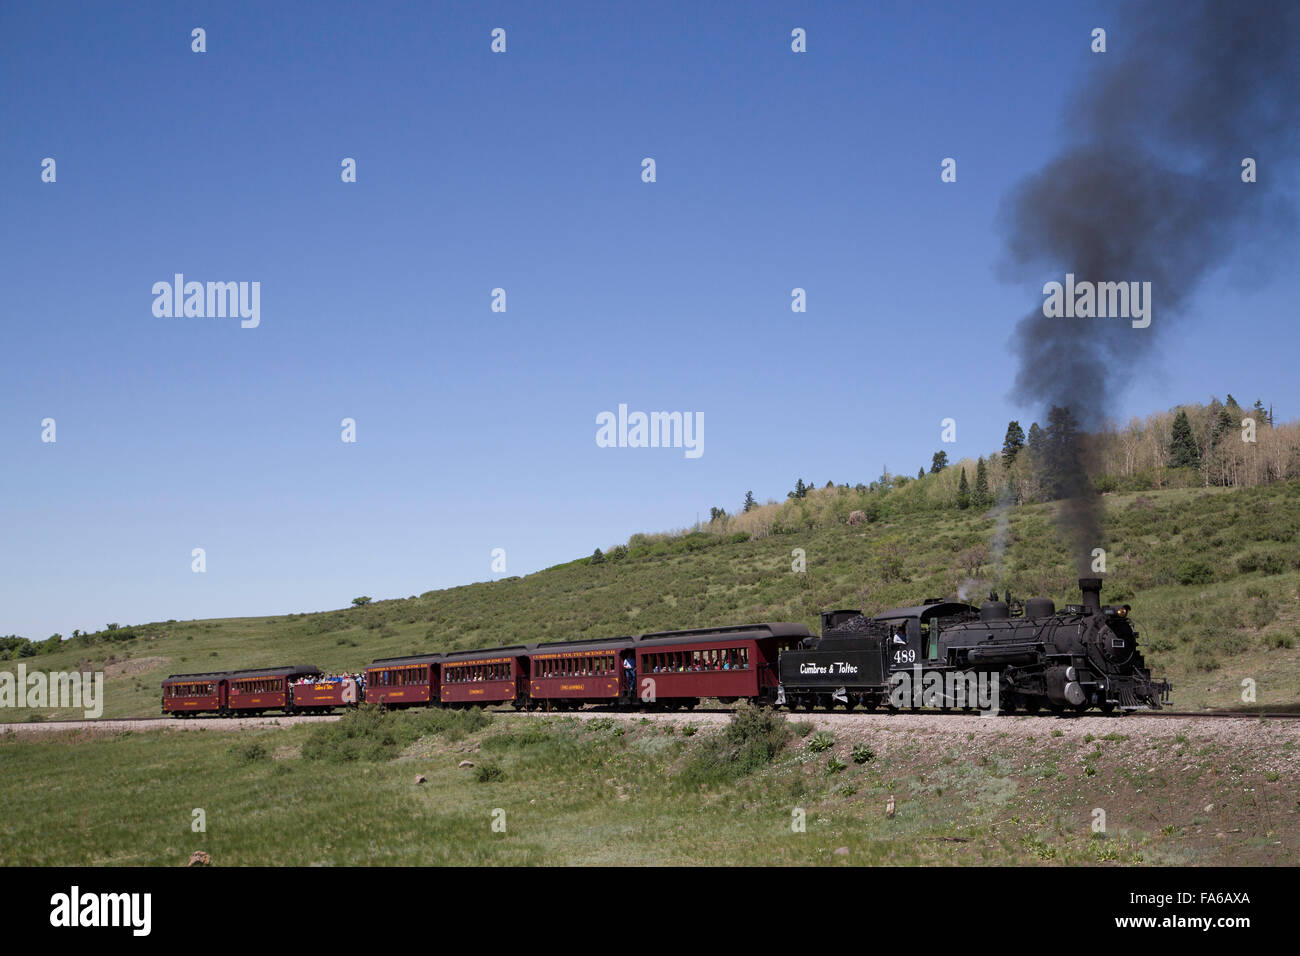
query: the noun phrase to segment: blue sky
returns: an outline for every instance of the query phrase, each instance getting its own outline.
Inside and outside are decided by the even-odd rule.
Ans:
[[[951,459],[999,448],[1007,420],[1042,417],[1010,398],[1015,321],[1042,300],[1037,284],[1001,282],[998,207],[1006,190],[1059,147],[1065,94],[1106,63],[1088,50],[1090,29],[1117,21],[1110,5],[875,3],[842,4],[11,4],[0,6],[0,188],[3,315],[0,319],[0,631],[34,638],[119,623],[316,610],[492,578],[491,549],[506,548],[508,574],[524,574],[625,540],[632,532],[682,527],[715,504],[735,510],[746,493],[781,498],[797,478],[852,483],[929,464],[944,416],[959,421]],[[1246,404],[1261,396],[1289,420],[1298,404],[1296,275],[1219,273],[1114,406],[1121,418],[1230,392]],[[260,281],[261,326],[243,330],[236,318],[155,318],[151,286],[180,272],[193,281]],[[597,448],[595,416],[618,407],[703,412],[706,450]],[[958,159],[958,182],[940,183],[942,158]],[[807,29],[808,53],[790,52],[792,28]],[[792,288],[807,289],[808,312],[790,312]],[[342,158],[357,159],[357,183],[340,182]],[[191,28],[207,30],[207,53],[191,53]],[[493,27],[507,30],[507,53],[489,51]],[[41,182],[42,158],[57,160],[57,183]],[[206,549],[207,573],[190,572],[194,547]],[[44,418],[57,420],[57,443],[40,441]],[[640,181],[645,156],[656,159],[657,183]],[[507,312],[489,310],[495,287],[507,290]],[[357,443],[339,440],[346,417],[357,420]]]

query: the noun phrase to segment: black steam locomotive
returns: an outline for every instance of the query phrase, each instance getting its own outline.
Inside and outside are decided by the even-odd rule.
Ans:
[[[799,648],[781,653],[777,703],[810,710],[819,707],[960,708],[1002,713],[1052,711],[1160,709],[1172,689],[1166,681],[1153,680],[1137,647],[1138,634],[1124,607],[1101,606],[1099,578],[1080,578],[1083,603],[1058,610],[1049,598],[1031,598],[1021,607],[994,594],[980,606],[934,600],[919,606],[893,609],[868,618],[854,611],[823,612],[821,636],[803,640]]]

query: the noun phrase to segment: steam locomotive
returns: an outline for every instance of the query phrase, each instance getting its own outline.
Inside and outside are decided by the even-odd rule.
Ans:
[[[1079,578],[1082,601],[1058,611],[1050,598],[1031,598],[1022,606],[994,594],[977,609],[969,604],[932,600],[920,606],[895,609],[867,618],[855,611],[833,611],[822,614],[822,634],[781,655],[779,703],[796,708],[833,707],[934,707],[990,710],[1002,713],[1099,709],[1103,711],[1157,709],[1168,702],[1171,687],[1167,681],[1153,680],[1138,647],[1138,633],[1125,607],[1102,606],[1100,578]]]

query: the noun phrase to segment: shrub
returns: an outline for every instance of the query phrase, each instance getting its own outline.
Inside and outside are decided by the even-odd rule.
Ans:
[[[827,761],[826,770],[827,775],[832,775],[842,771],[846,768],[847,764],[837,757],[833,756]]]
[[[247,764],[258,762],[267,759],[270,755],[261,742],[257,741],[252,741],[234,745],[229,750],[238,763]]]
[[[722,732],[703,738],[678,779],[682,784],[689,787],[719,783],[747,775],[770,763],[792,738],[792,730],[784,716],[772,710],[742,702],[733,713],[730,721]]]
[[[548,732],[536,721],[529,721],[525,724],[487,738],[482,741],[482,750],[492,750],[520,749],[545,742],[549,737]],[[474,714],[482,716],[480,712],[474,711],[460,712],[465,715]],[[449,731],[449,736],[458,732],[458,728]]]
[[[476,767],[475,772],[475,777],[478,782],[482,783],[495,782],[504,779],[504,773],[500,767],[493,763],[485,763]]]
[[[1241,573],[1246,574],[1259,571],[1267,575],[1280,574],[1287,570],[1287,562],[1280,554],[1262,551],[1255,551],[1247,554],[1240,558],[1237,563],[1238,569]]]
[[[1265,646],[1269,649],[1289,649],[1293,647],[1294,641],[1290,635],[1276,634],[1265,635]]]
[[[824,752],[830,749],[834,742],[834,738],[832,734],[822,730],[814,735],[807,745],[809,750],[815,753],[819,753]]]
[[[1271,598],[1263,597],[1257,599],[1250,604],[1247,616],[1249,623],[1257,629],[1261,629],[1273,621],[1277,616],[1278,608],[1276,603]]]
[[[1178,584],[1186,586],[1198,585],[1211,583],[1214,579],[1213,569],[1206,563],[1201,561],[1187,561],[1179,565],[1175,573]]]
[[[362,704],[358,709],[346,713],[338,722],[314,725],[302,749],[303,758],[338,763],[387,760],[395,756],[403,742],[397,715],[377,705]],[[409,721],[404,729],[410,734],[411,726]]]
[[[1204,672],[1212,672],[1221,666],[1213,650],[1204,644],[1199,643],[1193,647],[1192,658],[1192,666],[1197,670]]]
[[[431,708],[408,715],[417,734],[429,734],[440,735],[450,742],[457,742],[469,734],[487,727],[493,723],[493,717],[479,709],[457,710]],[[521,737],[532,733],[542,734],[541,728],[535,727],[521,731]]]
[[[851,754],[853,762],[859,764],[864,764],[874,759],[875,755],[874,750],[868,745],[864,743],[859,743],[853,747]]]

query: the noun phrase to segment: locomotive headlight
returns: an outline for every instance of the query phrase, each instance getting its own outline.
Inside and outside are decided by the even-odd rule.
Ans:
[[[1077,681],[1078,677],[1076,668],[1071,665],[1066,668],[1065,675],[1067,681],[1070,682]]]

